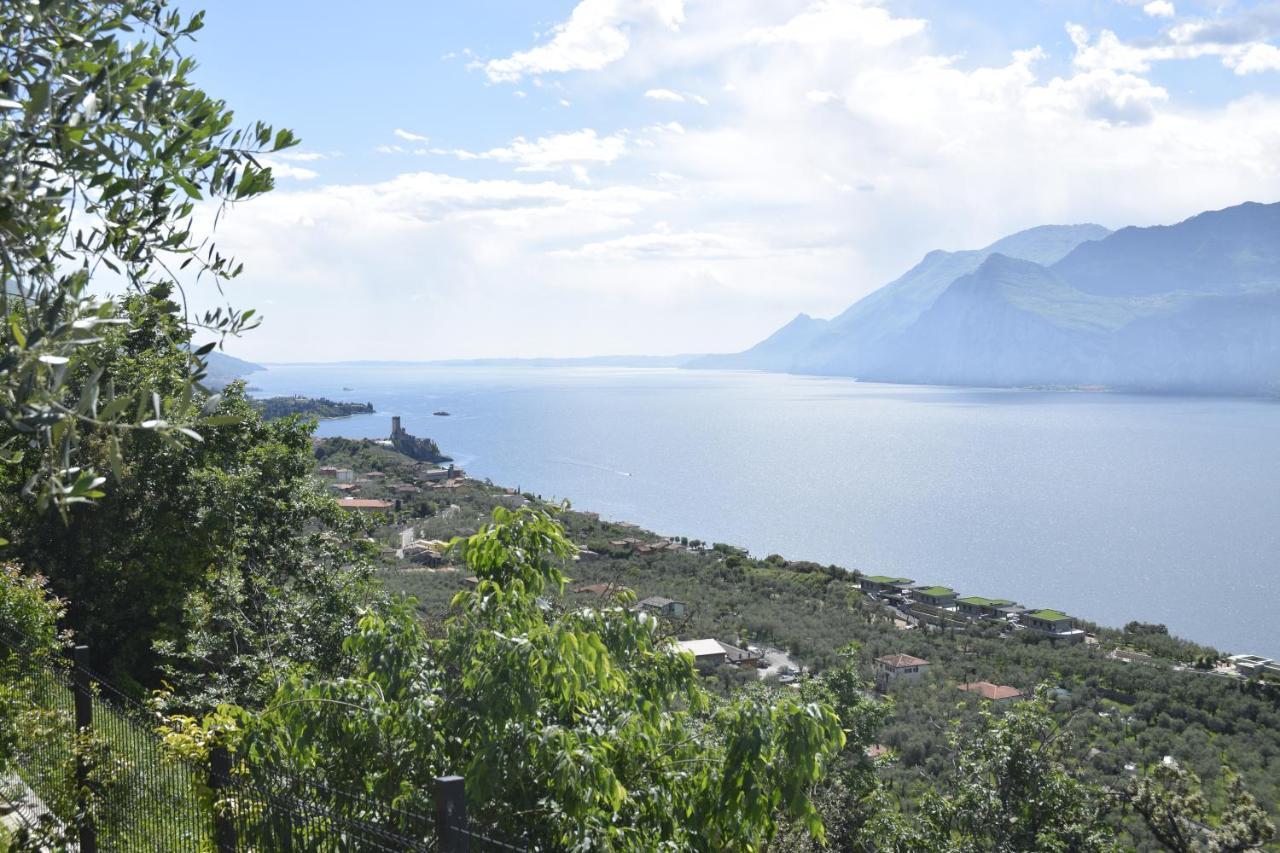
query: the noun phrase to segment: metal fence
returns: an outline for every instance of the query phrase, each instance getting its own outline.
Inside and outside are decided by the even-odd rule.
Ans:
[[[467,818],[463,779],[452,775],[435,780],[434,814],[427,815],[331,787],[283,769],[238,764],[223,750],[214,750],[207,767],[180,760],[164,748],[156,733],[157,715],[92,671],[85,646],[76,647],[72,661],[31,661],[22,659],[25,644],[0,630],[0,657],[10,661],[2,676],[23,698],[14,764],[27,789],[49,814],[33,830],[45,837],[60,835],[82,853],[102,851],[274,851],[318,853],[345,851],[438,851],[445,853],[517,853],[533,849],[526,841],[505,839],[473,825]]]

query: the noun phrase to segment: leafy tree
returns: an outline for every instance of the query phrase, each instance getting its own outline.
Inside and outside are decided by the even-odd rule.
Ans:
[[[1102,791],[1076,778],[1067,768],[1065,736],[1049,710],[1047,693],[1041,689],[1033,700],[1021,702],[1000,715],[984,708],[977,732],[954,732],[951,744],[958,754],[953,772],[920,799],[918,814],[912,819],[890,814],[870,823],[866,837],[875,848],[908,851],[954,851],[958,853],[1016,853],[1022,851],[1070,851],[1074,853],[1106,853],[1119,850],[1107,821],[1109,805]]]
[[[1229,769],[1224,771],[1227,802],[1216,825],[1212,821],[1212,807],[1203,792],[1200,778],[1192,771],[1174,762],[1163,762],[1136,781],[1128,793],[1128,804],[1142,819],[1156,840],[1171,853],[1238,853],[1259,849],[1275,836],[1275,827],[1244,786],[1240,777]]]
[[[28,692],[33,689],[25,680],[37,667],[47,665],[64,640],[58,624],[63,612],[63,603],[49,593],[44,578],[37,575],[24,575],[15,564],[2,564],[0,568],[0,774],[8,772],[8,764],[16,747],[20,729],[18,719],[29,704]]]
[[[168,414],[175,428],[192,429],[206,411],[215,411],[219,425],[205,425],[202,440],[179,444],[153,431],[134,431],[119,439],[108,428],[84,430],[79,453],[90,462],[108,466],[118,440],[129,462],[120,464],[115,488],[92,506],[73,506],[63,519],[17,497],[15,488],[0,495],[0,506],[14,539],[10,550],[48,575],[54,588],[70,600],[69,618],[81,641],[91,644],[97,665],[121,681],[130,677],[154,686],[163,672],[184,703],[208,709],[228,700],[253,705],[275,692],[277,675],[294,662],[307,662],[329,672],[339,659],[342,640],[354,627],[358,609],[374,600],[369,554],[361,543],[360,521],[343,512],[312,478],[311,423],[292,417],[264,424],[238,383],[217,396],[196,390],[185,393],[188,359],[180,308],[161,286],[129,298],[122,307],[131,323],[110,328],[87,352],[97,371],[121,388],[151,387],[177,399]],[[30,463],[20,463],[7,473],[20,480]]]
[[[127,311],[94,295],[115,284],[142,293],[161,283],[180,287],[179,273],[220,283],[239,274],[240,268],[195,229],[196,203],[208,198],[222,204],[252,197],[272,188],[271,172],[256,155],[294,145],[293,135],[261,124],[234,130],[232,111],[191,84],[194,62],[180,48],[201,26],[201,14],[186,17],[168,9],[166,0],[15,0],[0,5],[0,296],[0,452],[10,465],[25,457],[29,474],[21,489],[43,508],[53,503],[61,510],[100,497],[105,480],[79,451],[82,430],[105,431],[113,442],[125,431],[144,430],[179,436],[168,411],[170,398],[147,386],[125,387],[113,382],[93,360],[92,351],[104,328],[132,322]],[[234,334],[251,325],[252,311],[238,312],[228,305],[182,321],[187,328],[202,327],[218,335]],[[201,378],[199,361],[188,363],[184,388]]]
[[[320,678],[298,670],[262,712],[251,716],[227,707],[209,720],[215,726],[235,718],[243,729],[238,747],[254,766],[282,764],[315,773],[336,788],[365,792],[385,801],[426,807],[433,776],[447,772],[465,775],[471,811],[510,832],[528,831],[535,842],[551,849],[720,851],[762,849],[784,820],[796,821],[820,838],[824,830],[809,794],[845,741],[838,715],[825,703],[753,690],[732,702],[717,703],[701,688],[689,655],[678,652],[651,617],[615,607],[552,611],[543,597],[563,587],[561,565],[574,549],[550,514],[529,507],[513,513],[498,507],[495,522],[459,545],[469,568],[480,579],[475,589],[461,592],[441,637],[429,639],[407,600],[365,616],[346,646],[351,668],[339,678]]]

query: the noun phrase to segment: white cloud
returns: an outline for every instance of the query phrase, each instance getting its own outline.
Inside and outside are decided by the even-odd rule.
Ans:
[[[669,89],[649,89],[644,93],[644,97],[655,100],[684,103],[686,99],[682,94]]]
[[[1224,57],[1224,64],[1233,70],[1238,75],[1244,75],[1269,71],[1280,71],[1280,48],[1267,43],[1255,43],[1247,46],[1241,52]]]
[[[1143,5],[1143,12],[1150,17],[1158,17],[1171,18],[1176,16],[1176,9],[1173,3],[1168,0],[1151,0]]]
[[[428,137],[412,132],[397,127],[394,131],[395,136],[403,140],[415,142],[425,142],[429,141]]]
[[[756,242],[709,232],[670,233],[659,231],[651,233],[632,234],[609,240],[589,243],[574,249],[559,250],[549,253],[554,257],[587,259],[597,261],[632,261],[650,259],[706,259],[758,257],[766,252],[766,247]]]
[[[655,23],[669,30],[677,29],[684,19],[683,0],[581,0],[566,21],[554,26],[550,42],[525,51],[519,51],[503,59],[490,60],[482,66],[492,82],[515,82],[527,75],[601,69],[625,56],[632,45],[627,33],[631,25],[639,23]]]
[[[805,98],[808,102],[816,104],[824,104],[839,100],[839,95],[832,91],[815,89],[805,92]]]
[[[1190,21],[1173,26],[1157,41],[1140,44],[1124,42],[1111,30],[1102,30],[1094,41],[1084,27],[1068,23],[1068,32],[1076,48],[1073,65],[1084,70],[1108,70],[1135,73],[1148,73],[1154,63],[1195,59],[1203,57],[1218,57],[1223,65],[1241,75],[1280,69],[1280,49],[1265,41],[1244,37],[1236,29],[1203,21]]]
[[[885,46],[921,32],[927,24],[923,19],[896,18],[877,4],[863,0],[820,0],[782,25],[754,29],[747,34],[748,41],[760,44],[786,43],[809,46],[837,42],[852,42],[875,46]]]
[[[319,152],[292,150],[286,150],[275,153],[271,155],[274,159],[295,162],[311,162],[329,159],[332,155]]]
[[[1099,69],[1077,74],[1067,79],[1057,78],[1050,82],[1045,93],[1048,97],[1061,96],[1063,105],[1073,106],[1086,116],[1113,124],[1141,124],[1154,120],[1157,106],[1169,100],[1168,91],[1139,76],[1106,69]]]
[[[306,168],[292,165],[279,159],[279,154],[269,156],[259,156],[258,159],[266,166],[270,167],[274,177],[305,181],[314,179],[319,176],[316,171]]]
[[[612,163],[626,152],[626,141],[621,134],[601,136],[593,129],[588,128],[583,130],[552,135],[534,140],[518,137],[506,146],[477,152],[460,149],[431,149],[425,153],[448,154],[463,160],[490,160],[514,164],[517,171],[551,171],[573,164],[582,165],[586,164],[607,165]]]

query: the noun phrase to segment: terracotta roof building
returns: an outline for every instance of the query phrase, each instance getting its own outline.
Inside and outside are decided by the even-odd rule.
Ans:
[[[929,661],[904,653],[898,653],[877,658],[874,663],[876,687],[882,692],[888,691],[889,686],[900,681],[915,681],[922,677],[929,666]]]
[[[356,510],[366,512],[378,512],[387,513],[393,508],[393,504],[389,501],[373,499],[349,498],[341,498],[338,502],[341,507],[345,509]]]
[[[1022,691],[1014,687],[1003,685],[998,685],[985,681],[977,681],[958,685],[958,689],[980,696],[984,699],[1000,704],[1016,701],[1024,698]]]

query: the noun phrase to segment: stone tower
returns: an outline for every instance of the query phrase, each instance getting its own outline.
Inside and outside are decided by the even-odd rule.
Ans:
[[[392,421],[391,438],[394,439],[402,433],[401,420],[400,416],[392,416]]]

